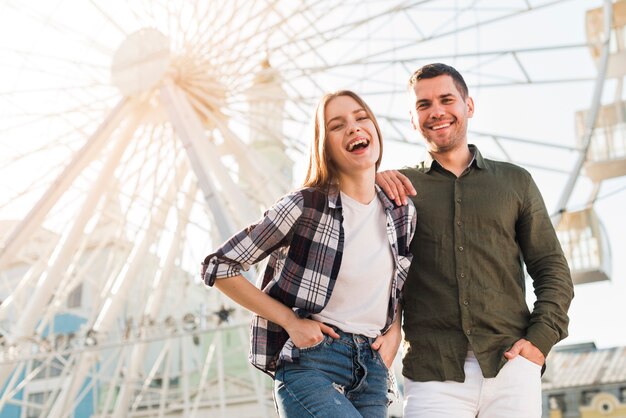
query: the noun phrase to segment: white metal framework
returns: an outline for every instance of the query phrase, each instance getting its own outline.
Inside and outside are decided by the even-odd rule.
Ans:
[[[0,1],[0,331],[0,414],[14,412],[26,417],[131,416],[274,416],[269,379],[246,364],[248,315],[198,281],[199,260],[220,242],[253,220],[282,194],[301,179],[315,102],[324,92],[341,88],[353,89],[367,100],[377,115],[385,137],[385,167],[396,167],[418,161],[421,144],[408,122],[405,86],[410,73],[424,63],[440,61],[452,64],[465,75],[481,116],[472,124],[470,135],[488,157],[513,161],[531,169],[556,213],[577,205],[577,187],[587,196],[588,181],[579,177],[596,120],[588,116],[583,123],[587,139],[577,144],[574,128],[575,112],[590,108],[593,116],[601,106],[607,65],[595,65],[588,50],[609,51],[607,38],[582,37],[585,11],[590,7],[610,9],[613,3],[546,0],[507,1],[467,0],[400,1],[329,0],[91,1],[24,2]],[[554,19],[555,14],[580,18],[579,24]],[[599,196],[600,182],[594,183],[594,199]],[[621,77],[616,88],[621,101]],[[559,105],[548,101],[559,96]]]

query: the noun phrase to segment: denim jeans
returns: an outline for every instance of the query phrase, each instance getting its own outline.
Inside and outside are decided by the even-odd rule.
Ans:
[[[349,418],[383,418],[387,416],[387,409],[390,402],[388,396],[388,371],[379,353],[370,347],[375,339],[355,334],[347,333],[337,330],[341,338],[335,339],[326,335],[323,341],[312,347],[299,349],[299,362],[295,363],[284,362],[278,366],[275,377],[274,392],[279,415],[285,418],[316,417],[330,418],[334,417]]]

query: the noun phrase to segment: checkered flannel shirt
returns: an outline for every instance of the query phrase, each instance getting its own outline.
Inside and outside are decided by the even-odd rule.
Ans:
[[[341,200],[338,192],[331,190],[327,193],[313,188],[305,188],[285,196],[266,212],[259,221],[236,234],[213,253],[207,256],[202,264],[202,277],[207,286],[212,286],[216,279],[223,279],[241,274],[242,270],[246,271],[254,264],[269,256],[267,267],[257,282],[257,287],[294,310],[299,317],[308,317],[312,314],[321,312],[328,302],[335,283],[341,262],[344,242]],[[387,220],[387,233],[394,260],[393,282],[385,328],[380,333],[385,333],[395,318],[398,304],[412,256],[408,248],[416,227],[416,212],[412,202],[407,206],[396,207],[376,185],[377,196],[383,204]],[[278,363],[283,361],[296,362],[300,354],[283,328],[255,314],[251,324],[251,343],[249,359],[254,366],[272,375]]]

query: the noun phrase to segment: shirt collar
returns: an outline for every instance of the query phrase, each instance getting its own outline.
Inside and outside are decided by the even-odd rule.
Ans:
[[[385,211],[389,211],[394,209],[395,205],[394,204],[387,196],[378,185],[375,185],[376,191],[378,198],[381,202],[383,204]]]
[[[339,189],[336,185],[330,184],[327,187],[327,195],[329,208],[333,209],[342,207],[341,202],[340,195],[340,191]]]
[[[474,157],[471,163],[471,165],[475,163],[476,167],[480,168],[481,169],[488,169],[488,168],[482,156],[482,155],[476,146],[472,144],[469,144],[468,147],[472,153],[473,153]]]
[[[473,157],[467,167],[474,165],[481,169],[488,169],[481,154],[477,147],[473,144],[468,144],[468,147],[473,156]],[[433,162],[436,162],[436,161],[429,152],[427,155],[422,164],[423,164],[424,172],[428,173],[432,168]],[[437,161],[438,166],[440,164]]]

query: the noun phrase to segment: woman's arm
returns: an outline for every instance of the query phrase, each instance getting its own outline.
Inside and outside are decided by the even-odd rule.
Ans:
[[[242,271],[247,271],[253,265],[268,257],[274,250],[289,245],[288,238],[302,213],[303,205],[303,199],[301,193],[295,192],[281,198],[278,202],[266,211],[259,221],[242,230],[225,242],[214,252],[206,257],[202,263],[201,278],[207,286],[213,286],[216,280],[232,277],[240,275]]]
[[[400,304],[398,304],[398,312],[394,321],[391,326],[384,335],[379,336],[372,344],[372,348],[379,352],[387,368],[391,368],[392,365],[397,353],[402,339],[401,330],[401,312],[402,312]]]
[[[300,348],[312,346],[323,340],[324,333],[334,338],[340,338],[334,329],[318,321],[298,317],[294,311],[260,290],[242,276],[238,275],[226,279],[216,280],[214,286],[231,299],[242,306],[266,319],[279,325],[286,330],[296,347]]]

